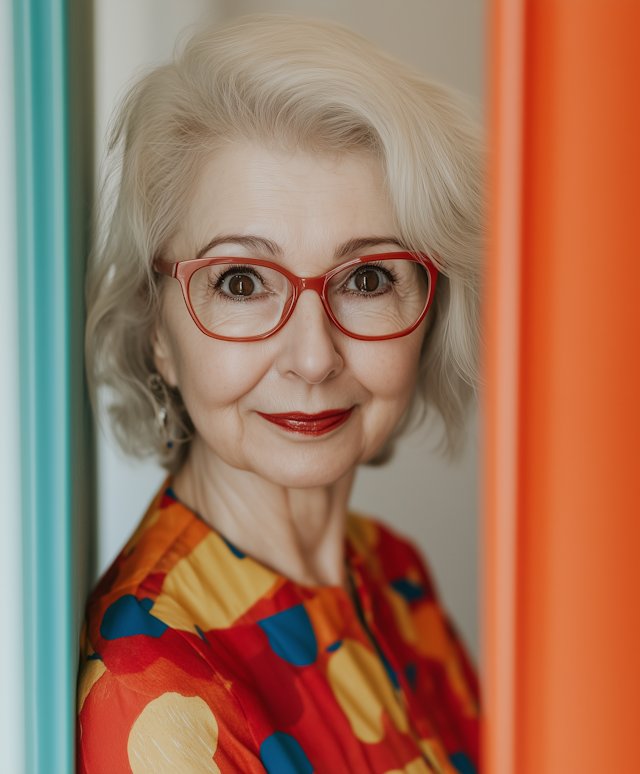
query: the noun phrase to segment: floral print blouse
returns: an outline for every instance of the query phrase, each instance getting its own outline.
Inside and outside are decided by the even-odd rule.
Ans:
[[[167,481],[130,540],[90,597],[82,636],[78,699],[77,762],[79,774],[424,774],[475,774],[478,770],[478,699],[476,678],[458,638],[438,602],[430,576],[416,550],[387,527],[361,516],[348,516],[346,556],[354,592],[351,596],[340,587],[315,587],[296,584],[243,554],[175,498]]]

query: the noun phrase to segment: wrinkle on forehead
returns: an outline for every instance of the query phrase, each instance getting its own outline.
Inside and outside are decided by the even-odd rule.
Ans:
[[[283,252],[280,246],[271,240],[252,235],[228,234],[216,237],[198,251],[196,258],[200,258],[219,245],[234,244],[247,248],[250,252],[263,253],[276,258],[281,257]],[[337,247],[333,256],[336,261],[360,251],[382,245],[394,245],[400,248],[404,247],[395,236],[368,237],[355,237],[348,240]]]
[[[315,264],[335,260],[381,243],[402,246],[395,234],[394,220],[381,166],[376,160],[364,155],[350,155],[331,160],[300,152],[281,155],[254,145],[225,147],[210,160],[203,171],[199,188],[183,228],[171,245],[172,260],[181,260],[207,254],[238,256],[252,255],[287,260],[291,255],[303,253]]]

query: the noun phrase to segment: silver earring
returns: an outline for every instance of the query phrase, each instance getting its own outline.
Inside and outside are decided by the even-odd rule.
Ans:
[[[155,412],[155,422],[162,439],[162,447],[165,449],[171,449],[174,445],[174,441],[170,438],[168,428],[168,409],[170,401],[167,385],[159,373],[153,373],[148,376],[147,382]]]

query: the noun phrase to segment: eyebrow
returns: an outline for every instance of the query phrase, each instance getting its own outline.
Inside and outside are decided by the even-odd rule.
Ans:
[[[403,246],[396,237],[390,236],[383,236],[381,237],[375,237],[355,238],[347,241],[337,248],[334,255],[336,260],[343,258],[359,250],[384,244],[393,244],[401,247]]]
[[[221,244],[231,243],[246,247],[255,251],[266,252],[273,257],[281,257],[283,252],[277,243],[265,238],[256,236],[224,235],[213,239],[197,253],[196,258],[201,258],[210,250]],[[382,236],[380,237],[364,237],[351,239],[341,245],[335,250],[334,259],[339,260],[359,250],[386,244],[391,244],[403,247],[397,238],[392,236]]]
[[[243,246],[255,251],[263,251],[274,257],[279,257],[283,254],[281,248],[274,242],[265,238],[254,236],[230,235],[225,235],[213,239],[197,253],[196,258],[201,258],[210,250],[220,244],[231,243]]]

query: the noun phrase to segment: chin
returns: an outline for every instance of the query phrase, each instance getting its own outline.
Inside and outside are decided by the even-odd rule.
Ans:
[[[338,454],[332,449],[319,453],[314,450],[310,453],[304,450],[296,450],[292,452],[282,452],[278,453],[273,450],[252,467],[253,472],[265,479],[277,485],[288,488],[301,489],[330,486],[349,473],[356,467],[359,461],[358,456],[345,454]]]

